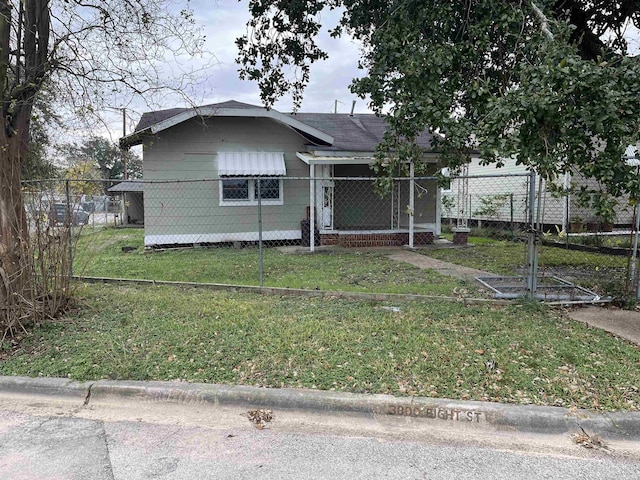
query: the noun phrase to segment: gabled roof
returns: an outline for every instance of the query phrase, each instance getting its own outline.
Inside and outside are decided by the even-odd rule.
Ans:
[[[381,142],[387,126],[385,118],[370,114],[356,114],[306,113],[284,114],[275,110],[230,100],[231,101],[191,108],[178,108],[144,113],[141,118],[134,132],[120,140],[121,146],[125,147],[140,144],[144,135],[152,135],[197,116],[261,117],[273,119],[289,126],[303,136],[312,144],[328,150],[373,152],[377,144]],[[419,145],[429,149],[431,145],[432,135],[424,131],[417,139]]]
[[[245,109],[243,110],[261,108],[256,106],[240,102],[233,100],[215,104],[205,105],[201,107],[185,108],[175,108],[157,111],[145,112],[140,119],[135,129],[134,133],[139,132],[179,114],[198,108],[209,109],[207,108],[230,109]]]
[[[155,134],[196,117],[234,117],[267,118],[273,119],[291,127],[313,142],[319,144],[329,145],[333,144],[333,137],[276,110],[245,104],[234,101],[222,103],[190,108],[178,109],[173,109],[143,114],[141,120],[133,133],[120,139],[120,146],[125,147],[140,144],[144,135]]]

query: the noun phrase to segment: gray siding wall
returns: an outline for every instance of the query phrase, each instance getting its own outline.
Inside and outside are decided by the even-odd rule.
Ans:
[[[153,181],[184,180],[189,182],[175,183],[151,183],[145,185],[145,237],[152,240],[154,236],[183,236],[185,240],[170,243],[197,243],[197,235],[203,235],[202,241],[207,241],[206,236],[212,234],[239,234],[227,240],[250,240],[250,235],[241,235],[258,231],[257,206],[220,206],[220,196],[216,157],[216,152],[253,152],[258,151],[284,152],[287,176],[309,177],[309,167],[296,157],[295,152],[304,150],[304,139],[289,128],[269,119],[239,118],[214,118],[205,121],[194,119],[175,126],[144,142],[144,179]],[[300,221],[306,216],[306,208],[309,202],[309,183],[304,181],[284,180],[283,185],[283,205],[266,205],[262,207],[264,231],[300,231]],[[162,243],[148,240],[147,244]]]

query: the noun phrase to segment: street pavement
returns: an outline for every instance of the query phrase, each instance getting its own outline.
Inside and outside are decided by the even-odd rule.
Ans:
[[[52,395],[19,394],[2,391],[0,395],[0,478],[21,480],[62,479],[253,479],[367,479],[378,478],[401,479],[525,479],[542,478],[565,479],[640,479],[640,444],[632,441],[609,441],[601,447],[587,449],[575,443],[570,436],[530,434],[508,430],[492,431],[474,429],[473,424],[448,422],[434,423],[425,418],[357,414],[352,412],[324,412],[273,409],[273,421],[262,423],[260,428],[250,420],[247,406],[181,402],[177,403],[119,396],[93,399],[86,404],[78,398]]]

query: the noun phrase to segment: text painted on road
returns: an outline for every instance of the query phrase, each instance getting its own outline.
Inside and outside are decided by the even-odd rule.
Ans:
[[[417,406],[411,406],[389,405],[387,412],[388,415],[427,418],[454,421],[459,421],[480,423],[483,413],[478,411],[472,411],[460,409]]]

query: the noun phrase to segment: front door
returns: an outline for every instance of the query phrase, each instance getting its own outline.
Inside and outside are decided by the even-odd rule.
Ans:
[[[317,199],[317,210],[319,213],[319,217],[317,221],[321,230],[333,230],[334,191],[333,168],[332,165],[323,165],[315,167],[320,171],[318,176],[321,180],[318,182]]]

